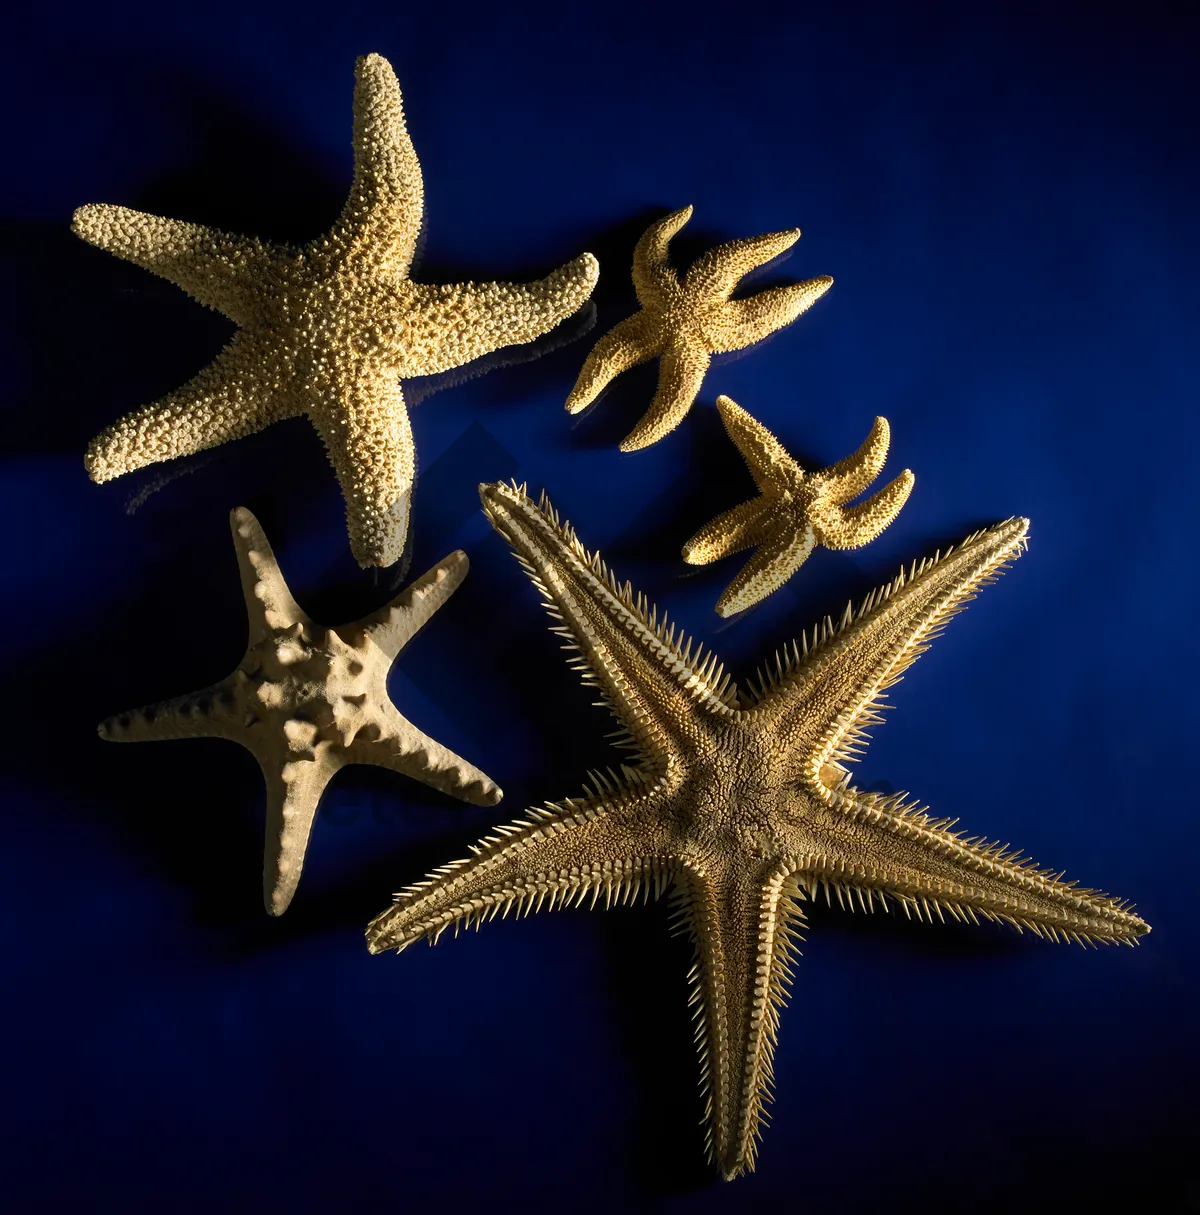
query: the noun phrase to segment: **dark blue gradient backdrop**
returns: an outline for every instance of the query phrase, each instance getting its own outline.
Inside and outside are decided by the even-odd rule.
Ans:
[[[1195,544],[1197,320],[1195,21],[1143,3],[1112,17],[1102,6],[637,6],[221,3],[48,6],[9,25],[0,73],[3,114],[3,659],[7,694],[0,847],[3,912],[0,1203],[8,1211],[587,1212],[1197,1210],[1197,882]],[[369,957],[361,931],[392,894],[529,804],[579,792],[587,768],[611,762],[607,718],[566,667],[528,582],[478,512],[477,482],[512,476],[548,490],[582,537],[742,674],[816,619],[966,532],[1016,513],[1032,517],[1031,549],[910,672],[856,779],[875,789],[909,789],[939,812],[1137,904],[1155,930],[1140,948],[1082,951],[1008,933],[815,910],[777,1054],[778,1096],[756,1175],[725,1186],[706,1170],[685,981],[690,946],[668,932],[666,906],[544,915],[396,956]],[[241,503],[261,517],[298,599],[320,621],[351,620],[389,597],[398,575],[360,572],[347,551],[340,496],[315,434],[302,419],[190,461],[94,487],[81,466],[86,440],[113,419],[183,382],[219,350],[231,327],[171,286],[70,236],[73,207],[107,201],[274,239],[305,241],[331,224],[350,185],[353,59],[376,50],[398,71],[427,192],[422,279],[534,278],[588,248],[602,261],[595,313],[484,375],[408,385],[420,464],[410,576],[461,546],[473,562],[468,582],[400,657],[390,685],[401,711],[505,787],[501,811],[472,809],[383,770],[348,769],[326,794],[295,905],[277,922],[259,905],[263,787],[250,754],[220,741],[115,747],[95,737],[102,716],[221,678],[241,657],[246,625],[226,518]],[[590,343],[633,309],[629,255],[649,220],[690,202],[696,215],[672,251],[681,265],[715,242],[798,225],[804,238],[753,286],[831,273],[836,285],[807,315],[761,347],[715,365],[685,423],[653,449],[624,457],[615,448],[653,394],[654,366],[628,373],[580,420],[561,407]],[[896,524],[864,551],[821,551],[769,602],[727,624],[711,608],[738,561],[693,571],[678,550],[693,529],[752,490],[712,404],[723,391],[750,410],[811,468],[846,456],[882,413],[894,429],[887,476],[911,466],[917,487]]]

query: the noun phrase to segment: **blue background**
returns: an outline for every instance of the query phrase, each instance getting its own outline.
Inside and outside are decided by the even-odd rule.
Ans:
[[[48,5],[12,26],[0,66],[3,137],[4,577],[2,640],[8,697],[0,859],[4,965],[0,1186],[7,1210],[282,1210],[864,1211],[1197,1210],[1197,914],[1195,535],[1197,326],[1195,23],[1143,2],[1114,17],[1095,5],[746,5],[724,10],[628,5],[270,5]],[[360,934],[391,894],[528,804],[578,792],[587,767],[610,762],[607,719],[564,665],[530,586],[477,510],[476,482],[515,475],[549,491],[589,544],[745,674],[780,643],[940,545],[1012,513],[1032,517],[1031,552],[961,617],[906,679],[857,779],[876,788],[910,788],[936,810],[1136,903],[1155,931],[1138,950],[1081,951],[1004,933],[816,910],[778,1052],[778,1097],[756,1175],[725,1186],[706,1170],[684,983],[689,945],[668,935],[665,907],[549,914],[401,956],[369,957]],[[115,748],[95,738],[100,717],[222,677],[241,657],[245,626],[226,514],[240,503],[259,513],[298,599],[320,621],[352,619],[388,597],[396,576],[361,573],[348,555],[339,494],[314,432],[300,419],[202,458],[95,487],[81,467],[86,440],[114,418],[183,382],[219,349],[230,327],[164,282],[72,238],[72,208],[100,200],[294,242],[327,228],[348,190],[353,58],[371,50],[392,60],[427,183],[423,279],[532,278],[588,248],[602,260],[595,330],[530,362],[409,388],[419,455],[412,575],[461,545],[472,555],[471,577],[397,662],[390,687],[402,712],[504,785],[502,812],[469,808],[383,770],[349,769],[327,793],[293,910],[272,922],[259,906],[263,791],[250,754],[221,741]],[[673,246],[680,265],[714,242],[799,224],[805,237],[754,285],[831,273],[836,285],[807,315],[762,347],[714,368],[684,425],[654,448],[625,457],[615,449],[653,393],[654,366],[627,374],[579,421],[561,407],[591,341],[632,309],[630,250],[649,219],[690,202],[696,217]],[[896,524],[859,553],[821,552],[772,600],[727,625],[711,609],[738,560],[693,571],[677,555],[688,534],[751,487],[712,405],[720,391],[747,407],[810,467],[844,457],[883,413],[894,428],[888,475],[911,466],[917,487]]]

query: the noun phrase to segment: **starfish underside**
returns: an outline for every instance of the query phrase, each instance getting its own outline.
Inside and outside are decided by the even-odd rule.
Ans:
[[[668,243],[691,218],[690,205],[655,222],[640,238],[633,257],[633,280],[641,310],[604,335],[588,355],[566,404],[567,412],[578,413],[594,401],[613,378],[630,368],[657,356],[660,360],[658,387],[648,411],[620,445],[621,451],[634,451],[654,443],[678,426],[695,400],[713,354],[738,350],[761,340],[797,318],[828,290],[834,280],[826,276],[792,285],[776,287],[743,299],[729,299],[740,278],[790,248],[801,235],[797,228],[727,243],[708,251],[694,262],[682,282],[667,260]]]
[[[964,604],[1024,548],[1028,521],[1014,518],[968,537],[960,546],[900,574],[834,625],[829,619],[779,657],[754,692],[740,696],[713,656],[684,640],[627,582],[623,587],[543,498],[540,508],[516,487],[482,486],[484,508],[536,585],[576,666],[612,707],[635,759],[618,773],[595,774],[586,795],[545,806],[479,842],[468,858],[445,866],[406,892],[367,929],[370,950],[378,953],[515,910],[517,914],[574,903],[627,901],[674,885],[680,918],[696,944],[691,980],[708,1113],[708,1150],[727,1179],[752,1168],[772,1077],[773,1048],[805,902],[822,891],[852,909],[899,908],[909,917],[1004,921],[1050,939],[1131,943],[1149,928],[1126,905],[1068,883],[1003,846],[964,836],[902,795],[886,797],[854,789],[842,764],[860,750],[885,692]]]
[[[716,611],[725,618],[754,605],[785,584],[818,544],[833,549],[856,549],[876,538],[899,514],[916,480],[908,468],[873,496],[854,506],[844,505],[865,491],[882,470],[891,438],[887,419],[878,416],[867,439],[854,454],[819,472],[806,473],[767,429],[726,395],[716,400],[728,434],[742,454],[759,491],[757,497],[720,514],[683,545],[682,558],[690,564],[706,564],[752,546],[759,549],[717,600]]]
[[[375,613],[355,623],[329,629],[312,621],[294,601],[259,523],[247,509],[234,510],[231,521],[250,626],[247,652],[231,676],[205,689],[109,718],[98,727],[101,738],[122,742],[217,736],[242,744],[259,760],[267,789],[263,895],[267,910],[275,916],[285,912],[297,888],[320,795],[339,768],[356,763],[387,767],[470,803],[489,806],[501,800],[501,791],[485,774],[417,729],[399,713],[387,695],[387,676],[397,653],[464,580],[469,562],[461,550],[450,555]]]
[[[208,449],[294,415],[307,415],[325,445],[343,491],[351,548],[361,566],[390,565],[403,554],[416,456],[400,380],[446,371],[507,345],[530,342],[582,307],[594,287],[599,265],[588,253],[534,283],[417,284],[408,276],[424,212],[421,169],[407,131],[399,86],[387,60],[371,54],[357,63],[354,105],[354,183],[341,215],[330,232],[297,250],[112,205],[85,205],[74,214],[73,231],[84,239],[167,279],[237,324],[238,332],[214,361],[180,389],[112,424],[89,444],[85,466],[94,481],[103,482],[149,464]]]

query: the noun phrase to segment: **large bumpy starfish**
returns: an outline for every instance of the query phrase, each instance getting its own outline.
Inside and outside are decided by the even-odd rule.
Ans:
[[[739,695],[715,657],[684,641],[627,583],[622,587],[544,500],[541,509],[516,488],[483,486],[485,510],[534,581],[586,681],[600,688],[638,759],[619,774],[596,778],[588,794],[534,810],[406,892],[367,929],[369,947],[376,953],[513,910],[518,914],[572,903],[625,901],[673,883],[697,953],[692,979],[703,1080],[708,1093],[710,1151],[727,1179],[753,1167],[792,949],[804,922],[802,903],[822,891],[851,909],[895,906],[911,917],[1004,921],[1052,940],[1132,942],[1149,928],[1128,906],[1061,880],[1003,846],[964,836],[904,798],[856,790],[842,764],[862,748],[866,726],[879,720],[880,699],[955,613],[1024,548],[1028,521],[1010,518],[886,584],[835,626],[829,621],[784,652],[755,692]]]
[[[528,286],[497,282],[428,285],[413,282],[408,275],[423,215],[422,172],[406,128],[400,89],[388,61],[374,54],[357,62],[354,107],[355,180],[342,214],[329,233],[296,250],[115,206],[84,206],[76,212],[72,229],[84,239],[167,279],[238,324],[238,331],[216,360],[180,389],[116,422],[91,442],[85,464],[93,481],[103,482],[148,464],[210,448],[294,415],[306,414],[324,441],[344,495],[351,547],[361,566],[389,565],[401,556],[406,538],[416,456],[400,379],[446,371],[506,345],[531,341],[577,310],[589,297],[598,275],[597,260],[588,253]]]
[[[827,468],[807,474],[767,429],[726,395],[716,400],[728,434],[743,455],[760,495],[715,517],[683,545],[682,556],[690,564],[706,564],[752,546],[759,549],[718,599],[715,610],[725,618],[758,602],[788,581],[818,543],[832,549],[855,549],[873,540],[895,519],[910,494],[915,478],[908,468],[873,496],[854,506],[843,505],[866,490],[883,468],[891,438],[887,419],[878,416],[867,439],[854,454]]]
[[[657,356],[660,361],[657,391],[647,412],[619,447],[627,453],[654,444],[678,425],[696,398],[713,354],[741,349],[758,341],[797,318],[828,290],[834,280],[826,276],[792,285],[776,287],[744,299],[729,299],[740,278],[792,246],[801,235],[798,228],[722,244],[697,258],[682,282],[667,261],[668,242],[691,219],[691,205],[654,222],[638,241],[633,257],[633,281],[641,310],[604,335],[589,354],[565,406],[568,412],[577,413],[593,402],[615,375]]]
[[[377,612],[355,623],[329,629],[312,621],[294,601],[260,525],[248,509],[238,508],[230,517],[250,624],[248,649],[232,675],[206,689],[109,718],[98,727],[101,738],[120,742],[218,736],[242,744],[259,760],[267,787],[263,901],[271,915],[283,914],[295,894],[320,796],[335,772],[352,763],[387,767],[470,803],[489,806],[501,800],[501,791],[486,775],[421,732],[399,713],[387,695],[387,677],[394,658],[413,635],[450,596],[466,576],[469,561],[462,551],[451,554]]]

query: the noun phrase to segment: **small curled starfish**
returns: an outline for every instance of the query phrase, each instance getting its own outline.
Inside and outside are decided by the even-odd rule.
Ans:
[[[230,517],[251,629],[246,654],[231,676],[205,689],[109,718],[98,727],[101,738],[121,742],[204,737],[225,738],[245,746],[258,760],[268,787],[264,868],[264,901],[269,914],[280,915],[288,908],[297,887],[319,798],[338,769],[356,762],[386,767],[475,805],[495,805],[502,792],[485,774],[417,729],[399,713],[387,695],[387,675],[398,652],[463,582],[469,566],[465,552],[452,553],[377,612],[357,622],[329,629],[312,621],[294,601],[261,526],[249,510],[239,507]]]
[[[760,492],[757,497],[720,514],[698,531],[682,548],[683,559],[690,564],[707,564],[749,547],[759,549],[722,594],[715,610],[725,618],[754,605],[785,584],[818,544],[833,549],[856,549],[876,538],[898,515],[914,486],[915,478],[908,468],[877,493],[856,506],[844,505],[867,489],[883,468],[891,438],[887,419],[877,416],[865,442],[850,456],[818,472],[806,473],[767,429],[726,395],[716,401],[728,434],[742,454]]]
[[[729,299],[742,276],[790,248],[801,235],[797,228],[721,244],[695,260],[682,282],[667,261],[668,243],[691,218],[691,205],[668,215],[652,224],[638,241],[633,258],[633,281],[641,310],[604,335],[589,354],[565,406],[572,415],[589,406],[616,375],[654,357],[660,357],[658,389],[649,409],[619,448],[627,453],[654,444],[678,425],[696,398],[713,354],[743,349],[796,319],[828,290],[834,280],[828,276],[770,289],[744,299]]]

